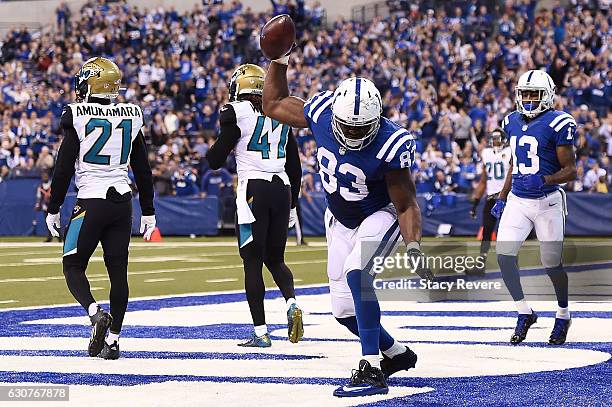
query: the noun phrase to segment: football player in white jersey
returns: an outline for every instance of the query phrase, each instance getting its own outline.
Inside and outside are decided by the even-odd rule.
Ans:
[[[474,219],[477,217],[476,212],[477,207],[482,196],[486,195],[486,202],[483,208],[482,215],[482,222],[483,226],[480,250],[481,262],[474,269],[466,271],[466,274],[481,274],[485,272],[487,255],[490,247],[492,235],[498,220],[490,213],[494,205],[499,193],[503,187],[506,175],[510,168],[511,152],[509,147],[506,142],[506,137],[505,133],[500,127],[491,132],[489,139],[489,146],[483,149],[481,156],[481,160],[482,164],[480,181],[472,196],[473,205],[469,215]]]
[[[116,64],[107,58],[97,57],[87,60],[75,78],[76,103],[65,106],[61,119],[63,138],[54,172],[46,222],[53,236],[60,236],[60,211],[73,174],[78,191],[77,200],[65,235],[63,253],[63,270],[69,290],[88,313],[92,324],[92,332],[88,348],[89,355],[112,359],[120,358],[119,336],[127,306],[129,293],[127,277],[128,252],[132,223],[131,189],[129,185],[128,164],[132,168],[138,189],[142,214],[140,231],[148,241],[155,227],[152,178],[143,133],[143,113],[139,106],[128,103],[112,103],[118,96],[122,75]],[[104,260],[111,282],[109,314],[97,304],[92,295],[86,273],[89,260],[100,241],[103,246]]]
[[[233,74],[229,86],[229,103],[222,107],[220,114],[220,136],[206,156],[212,169],[223,166],[232,148],[235,153],[238,177],[237,200],[237,233],[240,254],[243,260],[245,275],[245,290],[254,326],[252,337],[238,346],[269,347],[271,342],[265,321],[264,304],[265,287],[262,274],[263,263],[268,268],[287,303],[288,333],[289,340],[294,343],[298,342],[303,334],[302,310],[296,304],[293,276],[291,271],[284,262],[284,254],[288,230],[297,221],[296,205],[301,185],[301,166],[296,142],[290,127],[263,115],[262,96],[265,72],[261,67],[251,64],[245,64],[238,67]]]
[[[511,344],[518,344],[524,340],[531,325],[537,321],[537,316],[526,301],[520,280],[517,254],[522,244],[534,228],[540,244],[541,261],[554,287],[558,305],[555,322],[548,344],[557,345],[564,344],[571,322],[568,306],[568,277],[562,263],[565,217],[567,213],[565,195],[559,185],[575,179],[576,171],[574,146],[575,120],[568,112],[554,110],[555,85],[551,77],[543,70],[530,70],[521,75],[515,89],[516,109],[503,119],[501,126],[508,136],[512,155],[511,171],[507,174],[504,186],[492,210],[492,214],[501,219],[498,231],[496,251],[503,279],[515,303],[519,314],[516,327],[511,339]]]

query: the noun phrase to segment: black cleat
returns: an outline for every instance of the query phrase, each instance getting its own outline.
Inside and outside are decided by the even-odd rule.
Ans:
[[[416,354],[410,349],[406,345],[406,351],[392,358],[390,358],[383,354],[383,357],[380,363],[382,372],[387,380],[392,374],[393,374],[403,370],[408,370],[415,367],[418,358]]]
[[[115,360],[119,358],[121,354],[120,352],[119,345],[117,341],[115,341],[110,345],[104,341],[103,349],[102,350],[98,355],[98,357],[108,360]]]
[[[337,397],[352,397],[365,396],[388,393],[388,387],[384,375],[380,369],[371,366],[367,360],[360,360],[358,370],[353,370],[351,379],[348,383],[335,389],[333,395]]]
[[[531,326],[532,325],[537,322],[537,314],[532,311],[532,314],[519,314],[517,324],[514,333],[509,341],[513,344],[517,344],[522,342],[526,337],[528,331]]]
[[[551,334],[549,340],[549,344],[554,345],[561,345],[565,343],[567,334],[569,329],[571,325],[571,319],[564,319],[556,318],[554,326]]]
[[[99,306],[96,314],[90,317],[92,325],[92,331],[88,349],[89,356],[94,357],[100,353],[103,347],[107,331],[111,325],[113,320],[112,316],[100,307]]]

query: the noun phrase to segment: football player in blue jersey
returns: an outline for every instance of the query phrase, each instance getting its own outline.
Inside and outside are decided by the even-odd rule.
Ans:
[[[317,155],[328,208],[325,215],[326,234],[328,246],[328,272],[333,316],[361,339],[362,357],[349,382],[333,391],[336,397],[349,397],[388,393],[387,378],[393,373],[414,367],[417,360],[416,354],[393,338],[380,324],[380,308],[373,289],[372,263],[374,256],[389,256],[401,234],[406,245],[408,256],[423,259],[420,249],[421,229],[421,214],[416,198],[416,190],[410,171],[414,158],[415,140],[408,131],[382,116],[382,103],[379,91],[370,80],[356,76],[342,81],[336,90],[317,93],[307,101],[289,95],[286,76],[289,54],[270,63],[264,84],[263,109],[267,116],[296,128],[310,128],[317,143]],[[429,269],[416,267],[416,272],[423,278],[434,278]]]
[[[558,303],[555,322],[548,344],[559,345],[564,343],[571,323],[568,307],[568,279],[562,265],[562,250],[564,235],[565,217],[567,213],[565,195],[559,185],[575,179],[576,175],[574,146],[575,119],[567,112],[554,110],[555,85],[550,76],[542,70],[530,70],[521,75],[515,89],[516,109],[503,119],[501,126],[508,135],[512,154],[512,163],[499,198],[490,212],[497,218],[501,217],[497,241],[497,255],[503,279],[518,309],[518,321],[510,343],[517,344],[524,340],[531,325],[537,321],[537,315],[526,302],[520,281],[517,255],[522,244],[534,228],[541,245],[541,261],[554,287]]]

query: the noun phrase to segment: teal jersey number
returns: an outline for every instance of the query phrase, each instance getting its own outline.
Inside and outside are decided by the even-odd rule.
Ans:
[[[259,116],[253,133],[247,147],[248,151],[260,151],[261,153],[262,159],[270,159],[270,152],[271,148],[268,139],[268,131],[263,132],[266,117],[262,116]],[[286,147],[288,134],[290,130],[290,127],[286,125],[281,125],[278,121],[271,119],[272,123],[272,127],[271,132],[274,133],[280,124],[282,127],[278,147],[277,158],[285,158],[286,154]]]
[[[110,138],[112,133],[111,131],[112,125],[107,119],[93,118],[88,121],[85,128],[86,132],[85,137],[89,136],[92,132],[99,128],[103,131],[89,150],[84,156],[83,161],[91,164],[106,165],[110,165],[110,155],[105,155],[100,153]],[[132,119],[124,119],[119,124],[116,129],[121,129],[122,135],[122,147],[121,151],[120,164],[126,164],[128,160],[131,148],[132,123]]]
[[[486,164],[487,178],[488,180],[493,179],[499,180],[505,178],[504,164],[501,162],[497,162],[493,164],[488,162]]]

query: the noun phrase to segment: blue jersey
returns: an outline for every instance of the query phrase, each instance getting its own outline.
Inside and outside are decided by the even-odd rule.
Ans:
[[[561,169],[557,156],[556,150],[557,146],[566,145],[573,145],[576,122],[570,114],[562,111],[549,110],[528,121],[518,111],[514,111],[504,118],[501,125],[508,136],[512,153],[513,163],[513,181],[520,175],[534,174],[541,175],[552,175]],[[513,182],[512,193],[522,198],[540,198],[558,189],[558,185],[544,185],[541,190],[529,190],[524,188],[522,183]]]
[[[307,101],[304,107],[304,114],[317,144],[317,155],[321,180],[326,193],[327,205],[333,216],[346,227],[352,229],[358,227],[365,218],[390,204],[385,178],[387,172],[402,168],[410,168],[413,162],[416,144],[414,138],[407,130],[387,119],[382,117],[379,130],[373,141],[362,150],[345,150],[336,139],[332,130],[332,115],[331,106],[334,95],[330,90],[315,95]]]

